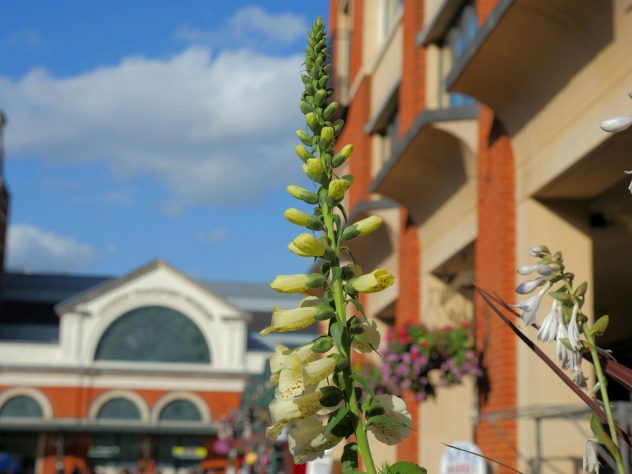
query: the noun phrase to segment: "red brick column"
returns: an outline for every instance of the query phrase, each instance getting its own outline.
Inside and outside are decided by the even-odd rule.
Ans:
[[[351,86],[358,75],[362,65],[362,42],[363,30],[364,0],[353,0],[351,3],[351,23],[352,27],[350,40],[351,44],[350,71],[350,77],[349,86]]]
[[[350,105],[343,130],[337,141],[338,149],[347,144],[354,144],[354,151],[349,161],[349,173],[355,176],[355,180],[349,191],[349,212],[360,201],[369,198],[369,188],[371,181],[371,136],[364,134],[364,126],[368,122],[370,114],[370,97],[371,77],[364,77]]]
[[[498,4],[498,0],[476,0],[476,6],[478,21],[479,26],[483,24],[491,12],[496,6]]]
[[[478,235],[475,254],[476,276],[477,284],[485,289],[496,292],[507,301],[514,301],[515,269],[515,210],[514,187],[514,161],[509,138],[499,122],[495,120],[493,111],[482,105],[479,123],[478,186]],[[484,352],[484,363],[488,372],[490,388],[489,392],[480,394],[480,408],[481,414],[497,410],[515,408],[517,399],[517,362],[516,337],[487,307],[478,294],[475,300],[476,312],[476,331],[477,347]],[[517,463],[516,448],[517,437],[515,420],[503,420],[492,425],[484,420],[476,427],[476,440],[485,455],[512,466]]]
[[[399,94],[400,136],[404,135],[413,123],[417,116],[425,108],[425,48],[417,46],[416,38],[423,25],[423,0],[404,0],[403,31],[403,54],[402,58],[403,68]]]
[[[406,210],[402,209],[400,213],[399,250],[399,294],[396,304],[396,316],[395,327],[401,327],[407,324],[419,323],[420,317],[420,247],[416,225],[409,216]],[[412,417],[414,430],[410,434],[407,439],[397,446],[397,459],[403,461],[418,462],[419,456],[419,425],[420,421],[419,404],[409,391],[404,397],[407,407]]]

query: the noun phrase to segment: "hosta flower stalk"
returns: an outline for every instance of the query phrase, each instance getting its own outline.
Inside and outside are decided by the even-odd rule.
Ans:
[[[285,211],[286,220],[316,233],[301,233],[287,247],[298,256],[322,259],[322,272],[305,275],[280,275],[270,284],[274,290],[284,293],[298,293],[317,288],[320,297],[306,297],[296,309],[274,309],[270,326],[264,329],[261,334],[299,330],[319,321],[323,324],[323,335],[315,339],[312,344],[292,350],[278,345],[270,361],[272,383],[276,385],[275,398],[270,405],[272,423],[267,432],[268,437],[276,437],[285,426],[292,425],[288,442],[296,462],[302,463],[321,455],[342,440],[355,436],[355,440],[345,447],[345,470],[357,470],[359,458],[367,474],[377,474],[367,437],[367,430],[373,431],[377,438],[391,444],[399,441],[410,432],[411,420],[403,401],[390,395],[376,396],[359,374],[352,372],[352,349],[362,352],[376,351],[381,338],[374,322],[367,320],[357,294],[378,292],[393,284],[395,278],[385,269],[378,269],[363,275],[357,266],[343,266],[341,262],[350,250],[340,245],[341,241],[366,235],[376,230],[383,222],[378,216],[370,216],[356,223],[348,223],[343,205],[347,193],[353,182],[353,176],[339,174],[337,168],[349,159],[353,151],[352,144],[346,144],[337,151],[336,140],[341,132],[344,121],[335,117],[339,105],[331,99],[333,91],[328,87],[331,66],[328,62],[325,27],[319,18],[309,34],[305,58],[305,71],[301,78],[305,88],[298,107],[305,116],[305,129],[297,130],[296,135],[301,142],[294,147],[305,175],[313,182],[314,191],[295,185],[287,186],[288,193],[297,200],[313,206],[312,212],[294,207]],[[351,302],[359,314],[346,315]]]

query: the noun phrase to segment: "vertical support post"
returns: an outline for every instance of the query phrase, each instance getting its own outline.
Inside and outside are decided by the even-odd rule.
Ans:
[[[57,434],[56,443],[56,461],[55,466],[56,474],[64,474],[64,465],[65,447],[66,443],[65,434],[61,432]]]
[[[542,452],[541,427],[541,418],[536,416],[535,421],[535,432],[536,452],[534,466],[534,474],[541,474]]]

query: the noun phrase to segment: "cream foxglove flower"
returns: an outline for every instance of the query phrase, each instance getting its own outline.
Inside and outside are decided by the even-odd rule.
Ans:
[[[297,355],[291,355],[285,359],[285,366],[281,369],[279,377],[278,386],[275,392],[276,399],[289,400],[302,394],[307,386],[316,384],[333,373],[337,362],[332,358],[325,357],[314,361],[308,364],[303,364]]]
[[[350,240],[358,236],[364,236],[378,229],[382,224],[383,220],[380,216],[372,215],[353,224],[347,227],[343,230],[341,238],[344,240]]]
[[[319,358],[320,354],[312,350],[312,343],[309,343],[291,350],[286,346],[282,344],[276,344],[275,351],[270,358],[270,364],[271,376],[270,380],[273,385],[277,385],[279,380],[281,370],[285,367],[287,358],[294,355],[298,357],[301,362],[305,364],[313,361]]]
[[[302,233],[295,238],[288,246],[289,250],[297,255],[305,257],[321,257],[326,253],[327,248],[324,242],[313,235],[309,233]]]
[[[394,283],[394,277],[387,271],[383,269],[377,269],[370,273],[358,277],[351,280],[347,283],[347,290],[351,292],[360,293],[372,293],[381,291],[390,286]]]
[[[351,344],[352,348],[362,353],[369,353],[378,349],[380,342],[380,334],[377,329],[377,325],[375,321],[367,321],[362,323],[362,334],[361,332],[362,339],[354,338]]]
[[[276,439],[284,428],[287,425],[316,414],[323,407],[319,401],[323,395],[320,390],[315,390],[289,400],[274,399],[269,406],[269,410],[273,425],[267,428],[266,435],[269,439]]]
[[[368,429],[373,433],[377,440],[388,445],[396,445],[410,434],[412,423],[411,414],[407,411],[405,403],[402,399],[393,395],[384,394],[375,396],[375,398],[385,410],[384,415],[396,423],[373,423],[369,425]]]
[[[550,312],[545,317],[537,334],[537,338],[543,342],[548,343],[555,340],[558,330],[558,325],[563,324],[562,319],[562,311],[561,303],[554,299],[552,305]]]
[[[321,288],[324,284],[325,279],[322,274],[314,273],[310,274],[278,275],[270,285],[273,290],[282,293],[302,293],[314,288]]]
[[[318,305],[321,300],[315,297],[306,297],[301,302],[298,308],[290,309],[286,310],[275,307],[271,319],[271,325],[260,331],[261,336],[265,336],[272,332],[288,332],[302,329],[310,325],[316,321],[316,317],[318,313]]]
[[[571,345],[571,347],[577,351],[582,347],[581,339],[579,337],[579,328],[577,325],[577,312],[580,306],[576,305],[573,308],[573,312],[571,316],[571,319],[568,324],[568,341]]]
[[[598,443],[593,439],[589,439],[586,441],[585,448],[583,458],[583,470],[590,473],[599,473],[600,466],[597,455],[598,451]]]
[[[323,456],[326,450],[330,449],[337,445],[342,439],[331,434],[324,436],[325,427],[317,416],[310,416],[310,417],[300,420],[290,432],[288,438],[289,451],[293,455],[295,464],[302,464],[308,461],[312,461],[319,457]]]
[[[539,308],[540,303],[543,296],[550,287],[552,285],[548,282],[539,292],[525,300],[521,301],[514,306],[522,310],[523,314],[521,315],[522,319],[527,326],[529,326],[535,321],[537,312]]]

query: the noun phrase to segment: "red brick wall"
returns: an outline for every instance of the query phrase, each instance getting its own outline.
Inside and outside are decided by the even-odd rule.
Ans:
[[[420,319],[420,249],[417,228],[405,209],[401,209],[400,214],[399,245],[399,293],[396,305],[396,316],[395,327],[401,327],[410,323],[418,323]],[[408,409],[411,414],[415,431],[411,432],[407,439],[398,445],[397,450],[398,460],[418,462],[419,456],[419,428],[420,419],[419,404],[409,392],[404,397]]]
[[[371,138],[364,133],[364,127],[369,120],[370,112],[370,97],[371,77],[364,77],[357,91],[349,108],[344,128],[337,142],[338,149],[349,143],[354,145],[354,151],[349,161],[349,173],[355,176],[355,180],[349,191],[349,210],[353,209],[357,202],[368,198],[371,179]]]
[[[493,111],[482,105],[479,123],[478,190],[478,235],[475,254],[476,276],[477,284],[485,289],[496,292],[507,301],[514,301],[515,269],[515,213],[514,190],[514,164],[510,141],[499,122],[495,121]],[[480,394],[480,408],[482,413],[503,409],[513,409],[516,405],[516,367],[517,361],[516,338],[496,316],[490,312],[481,298],[477,297],[475,301],[476,311],[476,335],[478,348],[484,352],[484,363],[488,371],[490,392]],[[517,460],[515,449],[517,437],[515,420],[498,421],[495,427],[484,421],[477,426],[476,433],[477,442],[485,455],[509,465],[515,465]]]
[[[423,0],[404,0],[403,6],[404,10],[403,21],[403,68],[399,94],[400,132],[402,136],[406,133],[418,115],[425,106],[425,49],[418,46],[416,42],[416,37],[423,25]]]
[[[363,28],[364,6],[364,0],[351,0],[351,40],[350,79],[349,86],[351,86],[356,78],[362,66],[362,44]]]

